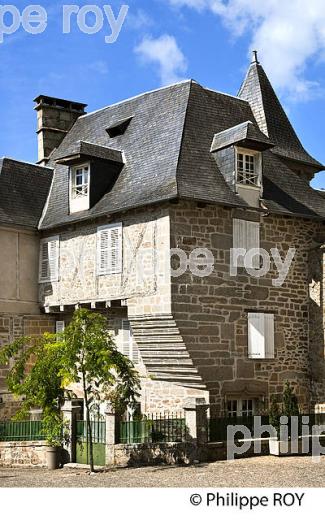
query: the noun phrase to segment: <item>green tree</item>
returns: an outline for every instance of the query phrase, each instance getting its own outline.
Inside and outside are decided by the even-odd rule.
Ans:
[[[60,350],[56,335],[46,334],[38,338],[22,337],[0,350],[0,364],[6,365],[13,364],[7,378],[7,384],[10,391],[18,398],[22,398],[19,410],[14,419],[28,419],[30,410],[35,407],[40,407],[43,412],[43,430],[49,444],[53,446],[60,444],[62,439],[63,424],[60,410],[60,406],[64,400],[64,390],[60,373],[62,367],[62,354]]]
[[[72,382],[81,383],[84,395],[86,414],[86,420],[89,444],[90,470],[94,472],[93,451],[93,441],[91,423],[91,406],[104,395],[108,396],[112,390],[119,396],[119,406],[125,408],[135,402],[139,394],[140,383],[138,374],[129,358],[118,352],[108,329],[107,319],[103,315],[83,309],[76,311],[71,322],[62,335],[63,356],[62,361],[63,368],[59,371],[66,385]]]
[[[293,387],[292,387],[288,381],[287,380],[283,394],[283,406],[282,411],[283,415],[289,417],[287,418],[294,416],[299,416],[299,408],[297,396],[295,395]]]
[[[75,312],[71,322],[62,334],[45,334],[39,339],[23,337],[0,351],[0,364],[9,364],[10,360],[14,362],[7,379],[9,390],[19,397],[25,398],[21,405],[19,416],[27,415],[32,407],[39,406],[43,411],[43,418],[48,440],[54,443],[59,431],[62,431],[62,421],[60,407],[65,396],[65,389],[73,383],[80,383],[83,389],[86,411],[86,422],[89,442],[90,470],[94,472],[93,451],[93,441],[91,423],[91,406],[104,396],[108,397],[113,391],[120,410],[136,402],[140,385],[139,377],[131,361],[117,350],[108,328],[107,319],[100,314],[81,309]]]
[[[274,427],[277,432],[278,437],[279,436],[280,428],[280,423],[281,413],[279,405],[275,396],[272,396],[271,401],[271,403],[269,413],[269,421],[270,425]]]

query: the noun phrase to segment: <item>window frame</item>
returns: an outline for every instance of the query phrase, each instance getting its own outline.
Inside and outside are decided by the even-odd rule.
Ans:
[[[235,147],[235,166],[236,186],[242,187],[250,189],[261,190],[262,186],[262,152],[253,150],[239,147]],[[246,170],[242,172],[239,171],[239,155],[243,155],[244,163],[246,165],[246,157],[254,157],[254,171],[253,173]],[[256,182],[243,182],[239,179],[240,175],[247,176],[253,176],[256,178]]]
[[[123,223],[122,222],[118,223],[110,224],[103,226],[97,227],[97,252],[96,269],[96,273],[98,277],[103,276],[107,276],[119,274],[123,273]],[[101,233],[105,231],[113,230],[114,229],[118,229],[120,239],[119,248],[119,259],[117,267],[115,268],[109,266],[109,259],[107,259],[107,266],[106,270],[102,268],[101,263],[102,250],[101,243]],[[109,244],[106,251],[109,252]]]
[[[258,361],[265,360],[272,360],[276,359],[275,338],[275,313],[255,312],[250,312],[247,319],[248,333],[248,359]],[[255,345],[253,345],[255,334],[257,332],[257,342],[260,341],[259,351],[254,352]],[[255,321],[255,327],[253,326]]]
[[[225,407],[225,411],[228,418],[243,417],[252,417],[256,414],[258,406],[258,398],[255,397],[245,396],[241,398],[230,396],[226,399]],[[248,406],[249,401],[252,403],[252,407],[250,409]],[[244,403],[248,404],[246,410],[244,408]],[[233,405],[236,403],[236,406]]]
[[[129,320],[122,317],[121,322],[121,343],[118,349],[122,354],[126,356],[136,365],[140,364],[140,352],[138,347],[135,342],[132,328]],[[125,337],[125,336],[127,336],[127,341]]]
[[[238,218],[233,218],[233,249],[246,249],[246,254],[252,249],[261,249],[261,223]],[[237,258],[237,265],[233,265],[232,267],[239,268],[243,268],[248,267],[254,269],[260,269],[260,257],[256,256],[252,259],[252,264],[245,267],[244,258],[245,257],[241,256]],[[252,233],[253,229],[257,243],[258,244],[252,244]],[[244,234],[240,232],[244,229]],[[240,243],[235,243],[237,239]]]
[[[90,203],[90,195],[91,173],[91,162],[86,162],[81,164],[77,164],[70,167],[69,180],[69,189],[70,209],[70,213],[74,213],[85,210],[89,209]],[[78,170],[82,170],[83,178],[85,175],[85,171],[86,167],[88,169],[87,176],[87,182],[84,182],[84,177],[80,188],[83,189],[87,188],[87,192],[78,196],[77,192],[76,183],[77,174]]]
[[[60,247],[60,236],[58,235],[56,236],[48,237],[40,240],[39,259],[39,283],[44,283],[59,282],[59,269]],[[56,242],[57,244],[56,248],[55,267],[54,273],[51,273],[50,262],[51,262],[49,249],[48,248],[47,267],[47,276],[45,277],[42,276],[43,268],[43,264],[46,260],[43,260],[43,245],[53,243],[51,242]]]

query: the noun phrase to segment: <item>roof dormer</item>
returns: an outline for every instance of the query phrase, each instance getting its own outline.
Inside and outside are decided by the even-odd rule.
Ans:
[[[263,176],[263,151],[270,149],[273,145],[267,136],[260,131],[250,120],[230,128],[215,135],[211,147],[211,151],[221,172],[229,186],[251,206],[259,206],[259,201],[262,194]]]
[[[113,186],[124,165],[123,155],[121,151],[110,148],[97,145],[83,141],[78,141],[71,146],[64,155],[56,160],[57,164],[64,165],[69,167],[69,210],[70,214],[77,213],[91,209]]]

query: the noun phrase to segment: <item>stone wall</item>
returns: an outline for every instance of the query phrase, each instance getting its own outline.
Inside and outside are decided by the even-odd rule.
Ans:
[[[89,304],[96,302],[127,300],[126,312],[131,324],[134,337],[140,351],[145,370],[141,370],[144,391],[141,396],[142,408],[148,413],[179,410],[183,399],[193,396],[201,397],[205,388],[189,356],[177,326],[171,314],[170,254],[169,205],[165,204],[160,206],[142,209],[114,216],[114,220],[99,220],[95,223],[79,224],[63,231],[59,229],[51,231],[51,235],[60,235],[60,267],[59,282],[40,285],[40,301],[56,315],[63,306],[64,310],[59,319],[68,320],[72,308],[79,303]],[[96,253],[97,227],[114,222],[123,222],[123,272],[117,275],[97,276],[96,269]],[[114,322],[116,310],[113,306],[105,312]]]
[[[301,407],[305,410],[309,409],[311,396],[311,376],[308,334],[309,328],[309,287],[308,256],[315,236],[319,235],[321,229],[319,223],[302,219],[271,215],[261,215],[261,247],[268,251],[276,246],[284,258],[290,246],[296,248],[296,254],[287,278],[282,287],[273,287],[272,280],[278,277],[274,262],[269,273],[260,279],[252,278],[241,268],[235,278],[230,276],[230,249],[233,243],[233,218],[253,219],[257,217],[248,213],[221,207],[205,206],[182,202],[170,209],[172,246],[181,248],[189,254],[196,248],[207,248],[212,252],[215,260],[214,272],[210,276],[202,278],[193,276],[189,271],[180,277],[172,279],[172,309],[174,318],[189,353],[210,393],[210,402],[214,404],[217,412],[223,411],[226,397],[247,397],[260,399],[261,408],[267,406],[267,400],[272,394],[279,397],[287,380],[295,386]],[[248,312],[265,312],[275,313],[275,341],[276,355],[274,360],[248,360]]]
[[[38,270],[39,248],[39,238],[38,233],[26,230],[4,227],[0,227],[0,263],[1,267],[0,274],[0,316],[2,313],[11,314],[35,314],[39,312],[38,297]],[[2,327],[0,323],[0,336]]]
[[[169,410],[178,411],[188,397],[206,397],[215,407],[216,413],[223,412],[226,399],[248,397],[259,400],[260,409],[267,408],[270,395],[280,396],[287,379],[295,386],[302,410],[308,411],[312,405],[324,403],[322,369],[318,368],[313,382],[312,360],[315,350],[319,352],[317,359],[323,361],[324,338],[321,332],[309,345],[309,331],[322,331],[323,314],[313,313],[309,294],[310,270],[310,253],[323,230],[317,221],[183,202],[129,212],[114,217],[114,222],[123,222],[123,272],[119,275],[96,277],[96,227],[110,222],[101,220],[93,224],[80,224],[71,226],[63,232],[54,229],[51,234],[60,234],[60,281],[52,284],[41,284],[41,302],[53,312],[58,312],[59,307],[105,300],[127,300],[127,313],[144,365],[141,373],[143,378],[142,407],[148,413]],[[261,221],[261,247],[270,253],[271,248],[277,247],[282,257],[286,256],[289,248],[296,248],[296,254],[287,278],[282,287],[275,287],[271,281],[278,278],[277,268],[272,260],[270,272],[261,278],[253,278],[240,268],[237,277],[230,277],[230,250],[233,244],[233,218]],[[275,315],[275,336],[276,358],[269,360],[248,360],[248,312],[269,312]],[[178,278],[171,278],[170,247],[183,249],[188,255],[198,247],[210,249],[215,259],[214,273],[204,279],[188,272]],[[136,265],[140,266],[140,279],[136,272]]]
[[[160,444],[156,444],[144,445],[140,444],[134,445],[114,445],[114,466],[121,467],[152,466],[162,464],[170,465],[183,464],[191,464],[200,457],[200,452],[195,443],[164,443]]]
[[[0,467],[17,467],[21,466],[30,467],[47,467],[46,458],[46,449],[47,447],[44,441],[27,441],[25,442],[0,442]]]
[[[112,219],[102,219],[95,222],[71,226],[63,231],[53,230],[50,235],[60,235],[59,282],[40,284],[40,302],[50,308],[102,301],[123,300],[132,298],[132,306],[136,314],[153,314],[170,313],[170,287],[168,273],[165,268],[165,264],[169,249],[169,224],[168,211],[166,206],[161,208],[148,208],[116,216]],[[101,226],[123,222],[123,269],[121,274],[102,276],[97,276],[97,228]]]

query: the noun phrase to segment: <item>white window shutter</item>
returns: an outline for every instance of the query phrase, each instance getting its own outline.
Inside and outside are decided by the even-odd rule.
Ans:
[[[248,221],[239,219],[233,219],[233,249],[244,249],[247,253],[252,249],[260,249],[260,224],[255,222]],[[257,254],[253,259],[252,265],[246,267],[250,267],[258,269],[260,266],[260,259]],[[243,256],[239,256],[237,260],[237,267],[245,267],[245,262]]]
[[[233,249],[243,249],[247,250],[246,243],[246,237],[247,233],[246,228],[246,221],[237,219],[233,219]],[[244,267],[244,257],[240,255],[237,259],[237,267]]]
[[[255,222],[251,222],[247,221],[246,231],[247,243],[246,241],[247,251],[254,249],[260,249],[260,224]],[[256,269],[260,269],[260,256],[256,255],[253,258],[251,267]]]
[[[254,359],[261,359],[265,358],[266,351],[265,350],[265,321],[263,313],[249,313],[248,318],[248,352],[249,358]]]
[[[275,356],[275,324],[274,315],[272,314],[266,314],[264,315],[265,323],[265,345],[266,343],[265,352],[265,357],[269,359],[273,359]]]
[[[106,226],[98,228],[97,239],[97,269],[98,275],[119,274],[122,270],[122,224],[114,224],[116,225]]]
[[[50,281],[58,281],[59,275],[59,241],[57,238],[53,238],[53,239],[49,241],[49,267]]]
[[[52,237],[41,241],[40,247],[40,261],[39,278],[40,282],[54,282],[58,281],[59,277],[59,247],[60,241],[59,237]]]
[[[122,320],[122,353],[124,356],[131,357],[131,340],[130,325],[128,321],[129,320]]]
[[[131,326],[130,327],[130,338],[132,354],[131,358],[134,364],[138,364],[140,361],[140,353],[137,345],[134,338],[133,333]]]
[[[65,322],[63,321],[56,321],[56,333],[58,334],[64,332],[65,328]]]

